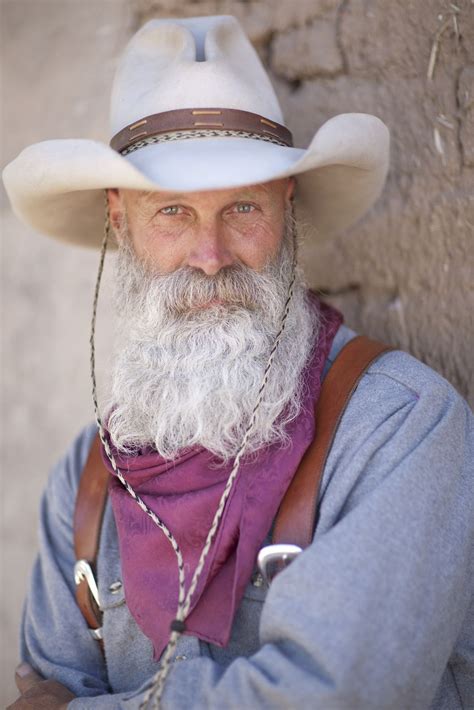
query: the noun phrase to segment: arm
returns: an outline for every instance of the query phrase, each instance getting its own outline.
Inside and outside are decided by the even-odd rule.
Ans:
[[[434,694],[461,627],[469,602],[469,568],[472,545],[472,486],[467,469],[472,459],[472,435],[467,431],[471,421],[466,405],[447,386],[431,389],[429,396],[419,398],[394,383],[392,390],[384,388],[378,401],[362,382],[341,425],[325,474],[320,522],[315,541],[271,586],[261,617],[261,649],[250,658],[238,658],[225,669],[206,657],[175,664],[166,685],[162,707],[175,709],[191,707],[217,709],[251,707],[287,708],[299,705],[328,709],[427,707]],[[99,691],[85,683],[69,687],[80,696],[69,704],[70,709],[115,708],[138,709],[142,696],[140,692],[109,696],[104,679]],[[88,667],[87,658],[76,651],[75,666]],[[369,431],[363,425],[364,408],[370,406]],[[78,670],[77,677],[97,678],[97,673]]]
[[[142,696],[140,691],[111,694],[105,661],[97,643],[91,636],[83,616],[76,603],[74,576],[73,516],[79,479],[96,432],[95,426],[90,426],[81,433],[63,459],[59,462],[50,475],[41,501],[39,527],[39,552],[32,571],[29,590],[24,606],[21,633],[21,660],[32,667],[23,679],[19,674],[21,666],[17,669],[16,680],[21,696],[12,706],[21,710],[28,708],[66,708],[65,698],[77,697],[68,706],[87,710],[98,707],[102,710],[116,710],[123,707],[129,710],[138,710]]]
[[[88,453],[94,433],[93,428],[89,428],[80,435],[67,454],[57,465],[50,476],[41,502],[39,528],[39,553],[33,568],[29,591],[24,608],[21,635],[21,659],[30,664],[44,678],[55,680],[66,686],[76,695],[95,695],[108,692],[107,677],[104,661],[96,642],[91,638],[81,613],[76,603],[73,574],[74,558],[72,524],[78,480]]]
[[[44,708],[48,708],[48,710],[66,710],[68,703],[74,696],[66,687],[53,680],[47,680],[40,676],[28,663],[22,663],[17,667],[15,675],[15,681],[21,696],[12,704],[8,706],[7,710],[28,710]]]

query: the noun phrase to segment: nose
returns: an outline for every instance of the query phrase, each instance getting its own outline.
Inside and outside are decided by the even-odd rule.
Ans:
[[[193,232],[191,247],[187,259],[188,266],[200,269],[208,276],[216,275],[220,269],[233,264],[235,260],[227,247],[223,228],[216,219],[213,223],[208,222],[201,225]]]

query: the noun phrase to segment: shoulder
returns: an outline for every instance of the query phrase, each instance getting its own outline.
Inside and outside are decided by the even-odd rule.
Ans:
[[[457,402],[464,411],[470,412],[468,405],[450,383],[442,376],[434,370],[406,352],[396,349],[383,354],[368,369],[362,378],[356,392],[351,400],[360,404],[369,396],[383,399],[390,393],[397,393],[407,401],[417,402],[421,399],[442,402]],[[354,331],[343,325],[339,330],[335,338],[327,361],[325,374],[345,345],[357,335]]]
[[[452,484],[456,478],[461,488],[467,492],[472,484],[472,463],[474,459],[474,419],[467,404],[446,379],[429,367],[407,353],[395,350],[384,354],[370,366],[361,379],[347,406],[338,428],[325,468],[321,489],[322,493],[335,494],[338,506],[351,505],[385,481],[394,481],[405,471],[409,471],[404,486],[409,481],[414,491],[423,477],[423,487],[448,479]],[[337,335],[330,354],[329,368],[343,346],[356,335],[343,325]]]
[[[49,476],[45,492],[46,498],[55,509],[71,510],[75,499],[82,471],[86,462],[91,446],[97,431],[95,423],[90,423],[81,430],[69,446],[64,455],[55,465]]]

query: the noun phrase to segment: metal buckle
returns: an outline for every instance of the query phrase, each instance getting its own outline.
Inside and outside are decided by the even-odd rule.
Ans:
[[[276,575],[290,564],[297,555],[302,552],[302,548],[293,544],[272,544],[264,547],[259,551],[257,561],[259,569],[266,583],[269,585]]]
[[[98,627],[100,628],[94,629],[89,628],[89,631],[92,637],[97,641],[102,641],[103,639],[103,634],[102,627]]]
[[[84,559],[80,559],[75,563],[74,570],[74,577],[76,585],[78,585],[85,579],[88,585],[90,591],[99,609],[100,609],[99,596],[97,584],[93,574],[91,566],[88,561]]]

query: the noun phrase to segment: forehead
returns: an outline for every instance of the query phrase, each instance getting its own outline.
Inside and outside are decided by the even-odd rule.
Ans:
[[[287,180],[278,180],[260,184],[242,186],[235,188],[220,190],[188,192],[154,191],[147,192],[127,190],[126,195],[127,202],[131,202],[141,206],[153,206],[163,203],[182,203],[197,206],[226,204],[231,202],[248,200],[271,204],[282,197]]]

